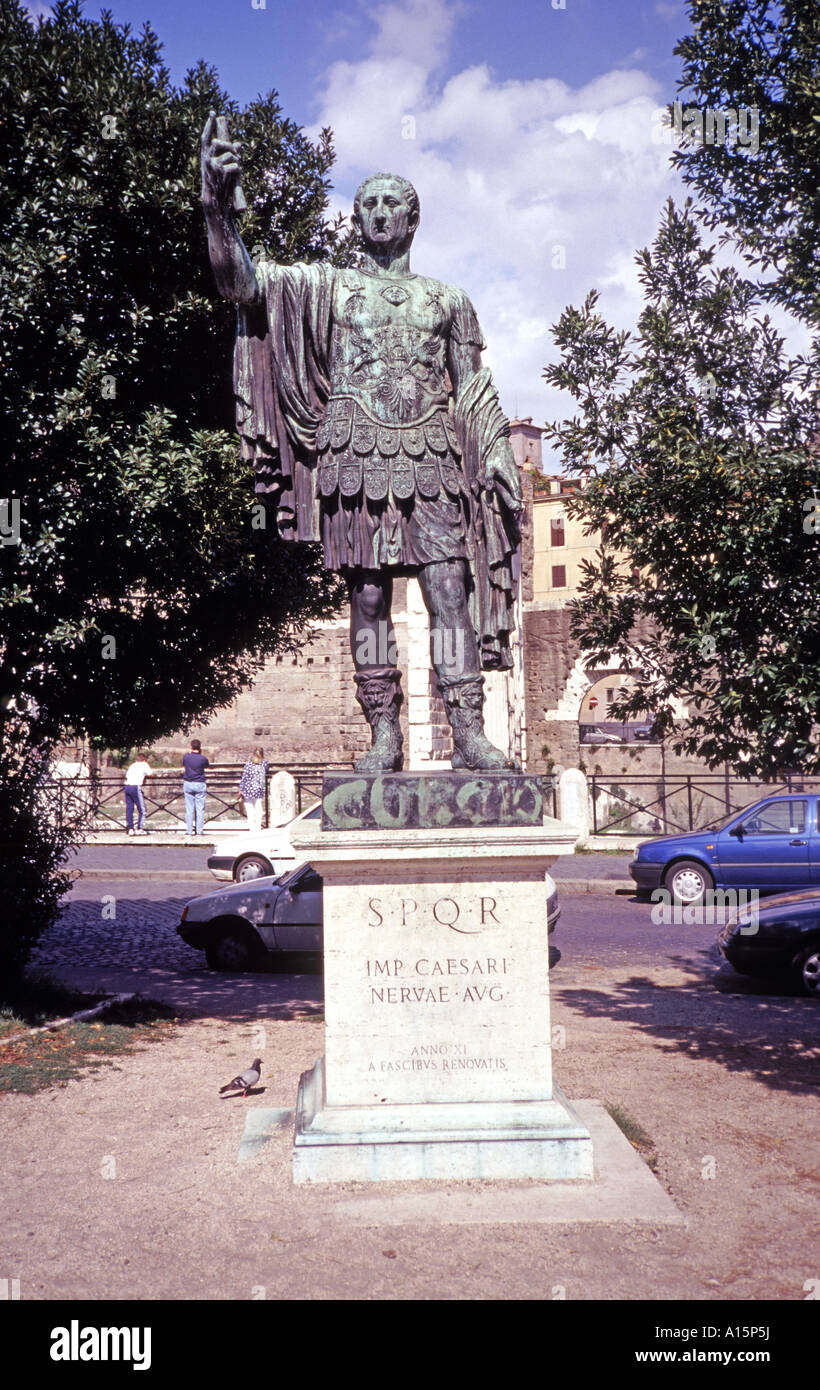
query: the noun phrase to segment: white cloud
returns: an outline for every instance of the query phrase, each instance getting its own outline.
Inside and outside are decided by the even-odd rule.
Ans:
[[[622,327],[632,325],[642,304],[632,257],[656,232],[660,208],[675,184],[668,163],[669,149],[652,139],[653,115],[663,99],[658,84],[638,68],[608,71],[575,91],[558,77],[499,81],[486,63],[445,74],[448,55],[456,52],[458,8],[444,0],[412,0],[406,5],[387,3],[374,12],[375,34],[362,60],[333,62],[323,78],[316,128],[332,126],[337,153],[334,177],[346,213],[359,180],[374,170],[390,169],[412,179],[420,194],[422,218],[413,253],[414,269],[464,287],[474,302],[489,346],[484,359],[493,371],[505,409],[541,420],[569,408],[570,401],[546,391],[541,372],[554,353],[549,329],[567,303],[580,303],[590,287],[600,288],[603,312]]]
[[[455,24],[464,7],[457,2],[444,4],[437,0],[410,0],[406,5],[388,3],[375,7],[371,15],[378,27],[377,47],[380,58],[395,57],[405,59],[409,57],[427,67],[436,65],[446,57]]]

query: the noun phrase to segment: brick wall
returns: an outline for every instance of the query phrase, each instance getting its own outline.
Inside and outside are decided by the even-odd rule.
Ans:
[[[547,714],[557,709],[580,649],[569,636],[569,615],[566,609],[541,609],[530,606],[524,610],[524,656],[527,766],[529,771],[545,771],[551,760],[563,766],[578,766],[578,734],[576,721],[547,719]]]
[[[702,760],[676,756],[668,747],[664,750],[655,744],[601,745],[581,745],[579,741],[578,715],[584,691],[604,674],[604,669],[580,675],[578,667],[582,653],[578,644],[570,637],[570,614],[567,608],[541,608],[532,603],[524,612],[525,686],[527,743],[527,767],[529,771],[546,771],[552,764],[563,767],[583,765],[585,772],[604,775],[672,773],[693,775],[710,771]]]
[[[319,763],[347,762],[370,747],[370,731],[355,697],[354,668],[349,646],[349,611],[346,607],[337,619],[319,626],[311,642],[294,657],[286,653],[269,659],[252,687],[209,721],[151,745],[158,754],[174,754],[186,751],[189,737],[199,737],[211,761],[244,761],[255,746],[261,743],[270,762]],[[395,582],[393,612],[406,696],[406,580]],[[405,740],[407,736],[407,707],[405,699],[401,715]]]

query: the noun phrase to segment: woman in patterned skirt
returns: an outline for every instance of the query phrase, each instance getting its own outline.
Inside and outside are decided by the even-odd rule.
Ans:
[[[262,817],[268,768],[268,764],[264,757],[263,747],[257,747],[252,756],[245,764],[240,781],[239,788],[242,797],[250,831],[259,832],[262,828]]]

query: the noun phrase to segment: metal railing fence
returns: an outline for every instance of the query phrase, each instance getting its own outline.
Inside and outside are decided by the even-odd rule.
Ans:
[[[631,835],[640,836],[683,833],[700,829],[707,830],[728,815],[769,795],[820,791],[820,779],[792,774],[776,782],[728,778],[723,775],[634,774],[612,775],[588,774],[591,805],[592,833],[596,835]]]
[[[121,769],[106,769],[81,776],[53,776],[44,779],[40,785],[41,801],[56,825],[61,827],[68,821],[95,832],[125,832],[126,820],[123,774]],[[145,828],[157,831],[185,831],[185,808],[182,777],[179,769],[156,769],[142,786],[146,809]],[[209,767],[206,773],[206,799],[203,824],[229,830],[234,824],[239,831],[247,824],[239,805],[239,782],[244,764],[222,764]],[[270,765],[264,796],[263,825],[270,825],[272,775],[281,769],[290,772],[294,779],[296,815],[321,796],[323,768],[309,767],[296,768]]]

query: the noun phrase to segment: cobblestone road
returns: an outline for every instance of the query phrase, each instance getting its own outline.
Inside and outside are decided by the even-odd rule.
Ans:
[[[182,908],[189,901],[220,886],[204,865],[211,846],[156,847],[141,842],[124,845],[96,845],[82,847],[66,868],[94,875],[76,880],[58,922],[40,941],[32,956],[32,964],[46,968],[50,966],[172,972],[190,974],[206,970],[204,954],[186,945],[176,934]],[[560,858],[551,870],[560,886],[561,877],[586,876],[626,879],[628,857],[595,855]],[[174,878],[174,871],[180,871],[197,876]],[[110,871],[111,878],[95,876]]]
[[[205,956],[184,943],[175,931],[185,902],[218,886],[210,875],[203,875],[201,883],[192,880],[180,890],[172,884],[118,879],[76,884],[58,921],[40,941],[31,959],[34,965],[106,966],[161,969],[183,972],[202,971]]]
[[[204,954],[186,945],[175,933],[184,903],[219,888],[217,881],[208,873],[187,880],[153,879],[147,876],[79,880],[74,886],[59,921],[40,941],[33,959],[36,964],[87,968],[108,967],[142,971],[147,969],[188,973],[206,970]],[[650,904],[615,898],[576,897],[564,892],[559,879],[559,898],[563,911],[552,943],[575,962],[651,964],[706,953],[718,963],[714,928],[662,927],[652,925]]]

